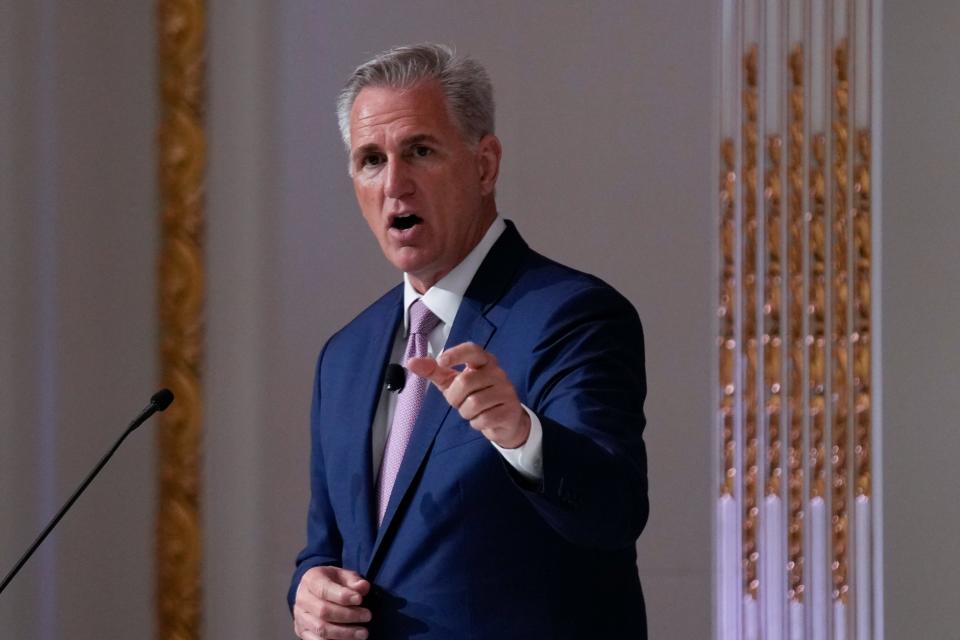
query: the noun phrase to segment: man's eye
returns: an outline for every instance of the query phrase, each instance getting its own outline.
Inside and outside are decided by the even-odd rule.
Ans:
[[[371,154],[362,157],[361,162],[362,167],[373,167],[382,164],[383,160],[381,156],[375,154]]]
[[[426,146],[418,145],[413,148],[413,154],[418,157],[427,157],[433,153],[432,149]]]

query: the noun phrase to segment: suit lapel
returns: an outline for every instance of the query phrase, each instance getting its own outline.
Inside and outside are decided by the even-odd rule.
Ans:
[[[402,287],[397,287],[397,294],[382,316],[382,325],[371,330],[372,340],[366,345],[369,349],[367,358],[358,358],[357,362],[369,362],[374,363],[370,374],[359,388],[355,406],[359,415],[353,420],[347,419],[344,424],[366,425],[367,429],[358,429],[350,436],[355,439],[345,450],[348,460],[345,468],[366,470],[360,476],[359,493],[356,497],[355,526],[361,537],[359,541],[361,559],[370,557],[376,533],[376,493],[373,483],[371,432],[382,392],[384,373],[390,357],[397,329],[402,317]]]
[[[451,346],[472,341],[485,349],[497,328],[487,317],[487,313],[509,287],[524,252],[527,248],[511,222],[507,221],[507,228],[489,252],[467,290],[453,324],[446,345]],[[397,476],[383,522],[379,527],[365,575],[369,578],[376,569],[376,563],[386,545],[385,540],[389,534],[396,514],[416,485],[416,479],[440,429],[446,423],[460,419],[459,414],[452,410],[440,391],[431,384],[426,394]]]

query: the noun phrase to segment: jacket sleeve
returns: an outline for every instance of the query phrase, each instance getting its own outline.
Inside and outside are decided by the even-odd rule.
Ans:
[[[560,534],[575,544],[596,548],[614,549],[632,546],[645,526],[649,512],[645,447],[642,436],[645,425],[643,407],[646,391],[642,326],[633,306],[611,287],[599,284],[580,290],[564,300],[549,316],[531,354],[532,362],[526,382],[527,404],[540,418],[543,429],[543,479],[535,487],[515,474],[515,479],[543,518]]]
[[[328,565],[340,566],[342,555],[342,538],[335,520],[327,488],[327,479],[324,456],[322,446],[320,415],[322,365],[326,346],[318,359],[315,377],[311,414],[310,482],[311,494],[307,522],[307,545],[297,556],[296,566],[288,593],[288,604],[292,612],[297,589],[304,573],[315,566]]]

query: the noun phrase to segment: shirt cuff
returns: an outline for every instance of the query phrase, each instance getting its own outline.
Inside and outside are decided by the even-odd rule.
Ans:
[[[542,448],[542,438],[543,434],[541,422],[534,412],[521,403],[521,406],[530,418],[530,430],[526,442],[519,447],[511,449],[501,447],[495,443],[491,443],[510,465],[525,478],[538,481],[543,479]]]

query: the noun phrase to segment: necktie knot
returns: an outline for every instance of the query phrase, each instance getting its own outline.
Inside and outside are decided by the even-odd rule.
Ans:
[[[432,332],[440,322],[440,319],[423,303],[421,299],[417,299],[410,307],[410,333],[414,334],[426,336]]]

